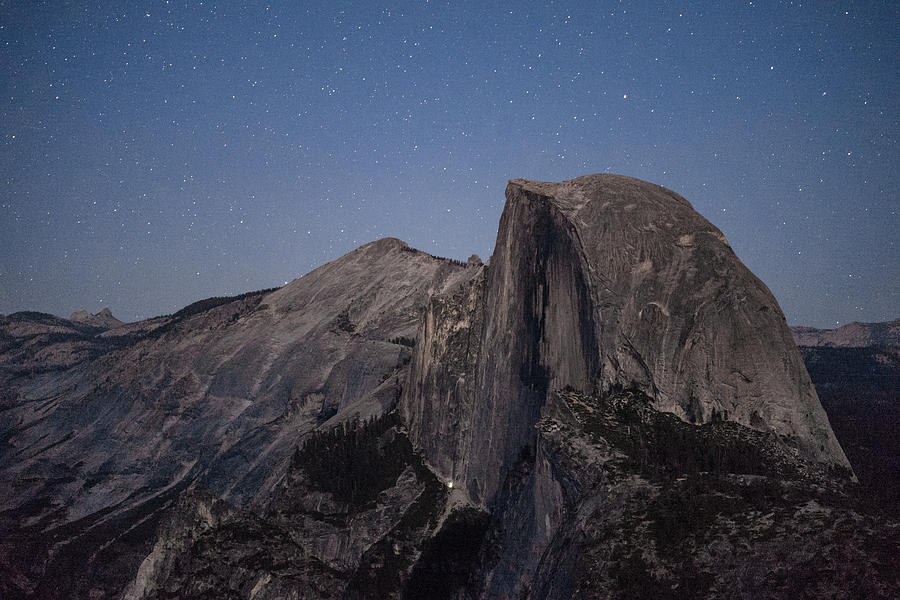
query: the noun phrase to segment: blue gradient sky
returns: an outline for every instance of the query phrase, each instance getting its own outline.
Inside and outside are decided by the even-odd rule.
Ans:
[[[375,238],[394,235],[430,253],[464,259],[473,253],[490,256],[509,177],[558,180],[605,170],[639,177],[676,190],[725,233],[739,257],[772,289],[791,323],[830,327],[853,320],[878,321],[900,317],[900,197],[900,41],[900,10],[895,2],[402,2],[389,7],[368,2],[0,2],[0,313],[35,309],[65,316],[74,310],[109,308],[124,321],[168,313],[197,299],[280,285]]]

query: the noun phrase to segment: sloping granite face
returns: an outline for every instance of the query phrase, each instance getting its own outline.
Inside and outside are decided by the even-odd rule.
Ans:
[[[395,404],[404,380],[412,342],[420,315],[429,296],[452,285],[467,273],[466,265],[415,251],[397,239],[384,239],[366,245],[274,291],[229,299],[210,299],[113,339],[81,324],[42,315],[17,314],[1,320],[4,362],[0,366],[2,413],[0,420],[0,533],[0,565],[21,579],[21,589],[52,598],[57,588],[72,596],[87,595],[89,581],[127,576],[128,565],[106,566],[116,552],[135,567],[149,540],[137,542],[122,534],[141,523],[147,530],[181,490],[197,486],[241,508],[264,509],[299,441],[316,427],[382,414]]]

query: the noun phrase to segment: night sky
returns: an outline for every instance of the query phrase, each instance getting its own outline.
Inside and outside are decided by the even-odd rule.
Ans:
[[[383,4],[368,2],[0,1],[0,314],[33,309],[65,316],[76,310],[109,308],[123,321],[170,313],[194,300],[281,285],[369,241],[392,235],[433,254],[458,258],[491,255],[508,179],[520,177],[557,181],[595,172],[616,172],[658,183],[680,193],[724,232],[737,254],[774,292],[791,324],[831,327],[850,321],[882,321],[900,317],[900,146],[900,10],[896,2],[410,2]]]

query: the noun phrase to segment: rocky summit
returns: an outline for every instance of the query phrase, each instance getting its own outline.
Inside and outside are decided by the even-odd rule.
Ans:
[[[3,598],[392,598],[897,597],[897,514],[860,496],[854,473],[829,422],[773,294],[737,258],[722,234],[677,194],[653,184],[618,175],[591,175],[560,183],[511,179],[493,256],[486,263],[434,257],[392,238],[370,243],[284,286],[234,297],[202,300],[170,315],[131,324],[112,323],[112,314],[74,314],[71,321],[35,312],[0,316],[0,593]]]
[[[82,310],[72,313],[69,318],[70,321],[81,323],[104,329],[114,329],[124,324],[123,322],[115,318],[109,308],[105,308],[96,314],[92,314],[85,310]]]

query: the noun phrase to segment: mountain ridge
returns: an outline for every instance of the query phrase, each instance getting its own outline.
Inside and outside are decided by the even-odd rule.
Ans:
[[[896,347],[900,346],[900,319],[895,319],[891,321],[871,323],[851,322],[834,329],[825,329],[802,326],[791,326],[792,335],[799,346],[816,347],[856,347],[875,346]]]
[[[371,242],[279,288],[199,301],[174,314],[105,331],[55,317],[21,314],[0,318],[0,476],[12,485],[0,492],[0,593],[9,598],[92,596],[97,598],[240,597],[491,597],[719,596],[803,597],[828,585],[886,595],[900,586],[889,567],[899,524],[853,500],[853,477],[771,292],[735,258],[722,234],[674,192],[630,177],[594,175],[558,183],[511,179],[493,257],[484,263],[434,257],[391,237]],[[854,556],[866,557],[865,578],[854,570]],[[809,577],[782,578],[784,569]]]

